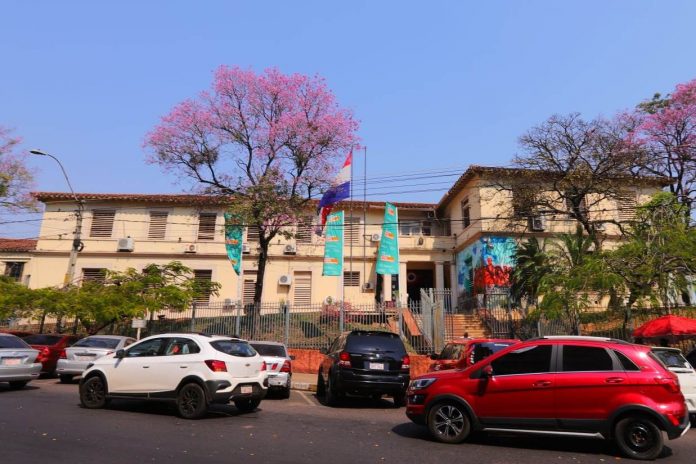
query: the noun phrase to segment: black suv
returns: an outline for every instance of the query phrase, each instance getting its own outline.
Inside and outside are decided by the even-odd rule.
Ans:
[[[406,401],[406,392],[410,379],[410,359],[398,334],[381,331],[354,330],[340,335],[323,353],[327,355],[319,369],[317,383],[317,395],[323,396],[326,404],[332,406],[347,393],[378,398],[385,394],[392,396],[396,407],[404,406]]]

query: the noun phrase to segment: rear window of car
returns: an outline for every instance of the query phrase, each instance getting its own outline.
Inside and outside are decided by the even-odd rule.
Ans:
[[[240,357],[254,357],[257,353],[254,349],[248,342],[239,340],[218,340],[210,343],[213,348],[218,351],[230,355]]]
[[[55,345],[64,337],[57,335],[34,334],[36,335],[31,335],[24,338],[27,344],[42,345]]]
[[[15,336],[8,335],[4,336],[0,336],[0,349],[5,348],[28,348],[28,345],[21,339]]]
[[[72,346],[77,347],[102,348],[113,349],[117,347],[119,343],[120,339],[106,338],[89,337],[79,340]]]
[[[359,333],[350,333],[347,339],[345,350],[351,352],[359,352],[366,351],[370,352],[377,351],[405,355],[406,351],[402,341],[398,335],[387,333]]]
[[[283,345],[251,343],[251,346],[262,356],[286,357],[286,351]]]
[[[662,364],[668,368],[672,368],[689,369],[691,367],[688,362],[681,353],[677,351],[667,350],[652,350],[652,352],[662,363]]]

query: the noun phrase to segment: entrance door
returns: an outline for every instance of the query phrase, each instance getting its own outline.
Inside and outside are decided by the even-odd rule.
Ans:
[[[434,288],[434,278],[432,270],[423,270],[416,269],[407,271],[407,291],[409,300],[416,301],[420,301],[420,290],[423,288]]]

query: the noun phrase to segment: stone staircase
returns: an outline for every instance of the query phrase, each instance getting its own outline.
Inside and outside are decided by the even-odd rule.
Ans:
[[[468,336],[472,338],[480,338],[490,336],[487,329],[480,319],[477,315],[453,314],[445,314],[445,326],[452,332],[448,333],[449,338],[454,338],[463,337],[466,332]]]

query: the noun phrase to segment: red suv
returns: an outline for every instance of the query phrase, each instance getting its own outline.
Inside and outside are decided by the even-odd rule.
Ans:
[[[464,441],[472,431],[498,431],[614,439],[623,453],[634,459],[655,459],[663,448],[663,430],[671,440],[683,435],[690,427],[685,401],[676,376],[665,368],[651,352],[650,347],[612,339],[592,337],[543,337],[513,345],[463,370],[450,370],[425,374],[413,380],[408,390],[407,416],[417,424],[427,425],[432,436],[441,442],[456,443]]]
[[[458,368],[464,368],[470,366],[483,359],[511,345],[519,342],[519,340],[508,339],[460,338],[447,343],[439,355],[435,354],[431,356],[431,359],[436,361],[429,366],[429,371],[437,371]]]

